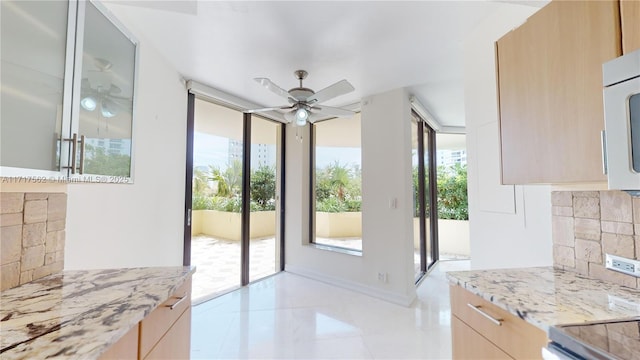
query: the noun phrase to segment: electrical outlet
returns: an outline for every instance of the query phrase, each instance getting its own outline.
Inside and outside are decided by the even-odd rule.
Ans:
[[[612,295],[608,295],[608,308],[615,311],[618,310],[627,311],[636,313],[640,313],[640,303],[635,303]]]
[[[609,254],[606,254],[606,260],[605,265],[607,269],[609,269],[627,274],[637,277],[640,277],[640,261]]]

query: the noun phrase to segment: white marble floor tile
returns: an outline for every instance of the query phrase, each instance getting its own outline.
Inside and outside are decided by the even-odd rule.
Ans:
[[[451,359],[450,314],[448,283],[444,271],[468,269],[469,261],[444,261],[439,264],[419,286],[417,290],[418,299],[409,307],[404,307],[349,290],[288,273],[281,273],[201,304],[194,307],[192,325],[192,357],[199,359],[418,359]]]

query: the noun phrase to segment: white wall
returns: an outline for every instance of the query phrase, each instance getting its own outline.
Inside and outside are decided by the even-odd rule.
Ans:
[[[465,41],[464,67],[466,127],[467,131],[469,209],[472,269],[541,266],[552,265],[551,212],[550,187],[542,185],[528,186],[500,186],[500,172],[498,116],[496,88],[494,42],[509,31],[522,23],[539,8],[519,5],[504,4],[501,10],[484,20]],[[537,167],[542,164],[530,164]]]
[[[289,128],[287,133],[286,208],[286,270],[338,285],[352,288],[374,296],[405,305],[410,304],[415,297],[413,261],[412,198],[410,121],[410,108],[408,92],[401,89],[363,99],[362,104],[362,179],[363,202],[362,206],[363,246],[362,257],[319,249],[309,245],[307,178],[309,137],[305,131],[302,143],[296,140],[295,129]],[[378,281],[378,272],[388,273],[388,283]],[[389,209],[389,198],[397,198],[397,209]]]
[[[151,266],[169,266],[182,265],[185,168],[187,93],[179,75],[136,29],[134,24],[127,24],[125,17],[120,19],[136,36],[140,43],[136,106],[135,111],[133,153],[135,165],[133,185],[99,184],[69,184],[68,189],[68,205],[65,262],[65,269],[76,269]]]

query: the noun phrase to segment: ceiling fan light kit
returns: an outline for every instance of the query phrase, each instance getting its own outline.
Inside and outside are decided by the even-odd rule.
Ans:
[[[346,80],[342,80],[327,87],[317,92],[303,86],[302,81],[307,77],[308,72],[304,70],[295,70],[294,75],[299,81],[299,86],[291,89],[287,91],[277,85],[267,78],[255,78],[254,80],[269,90],[278,95],[287,99],[290,104],[286,105],[266,108],[248,110],[247,113],[256,113],[277,110],[286,110],[284,117],[289,123],[293,122],[296,126],[303,126],[308,122],[313,123],[318,120],[334,117],[349,117],[353,115],[353,111],[345,109],[325,106],[318,106],[318,104],[348,93],[355,90],[353,86]]]

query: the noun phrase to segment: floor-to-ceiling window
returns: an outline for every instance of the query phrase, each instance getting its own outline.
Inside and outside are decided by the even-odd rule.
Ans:
[[[312,124],[311,159],[312,168],[311,201],[311,240],[314,244],[357,251],[362,251],[362,218],[361,205],[362,201],[361,178],[361,128],[360,113],[348,118],[336,118]]]
[[[417,113],[412,112],[411,136],[412,140],[412,167],[414,210],[414,265],[416,281],[420,279],[438,260],[438,229],[437,202],[435,148],[435,132]]]
[[[189,130],[192,137],[191,154],[191,207],[186,209],[190,233],[185,235],[185,249],[189,249],[190,257],[184,261],[199,268],[193,277],[193,297],[195,302],[215,296],[281,270],[282,238],[280,208],[282,154],[282,137],[284,125],[255,115],[245,114],[241,111],[203,99],[194,97],[190,102],[193,125]]]
[[[440,260],[469,259],[470,253],[468,216],[466,134],[438,133],[436,137],[437,147],[437,172],[439,253]]]

